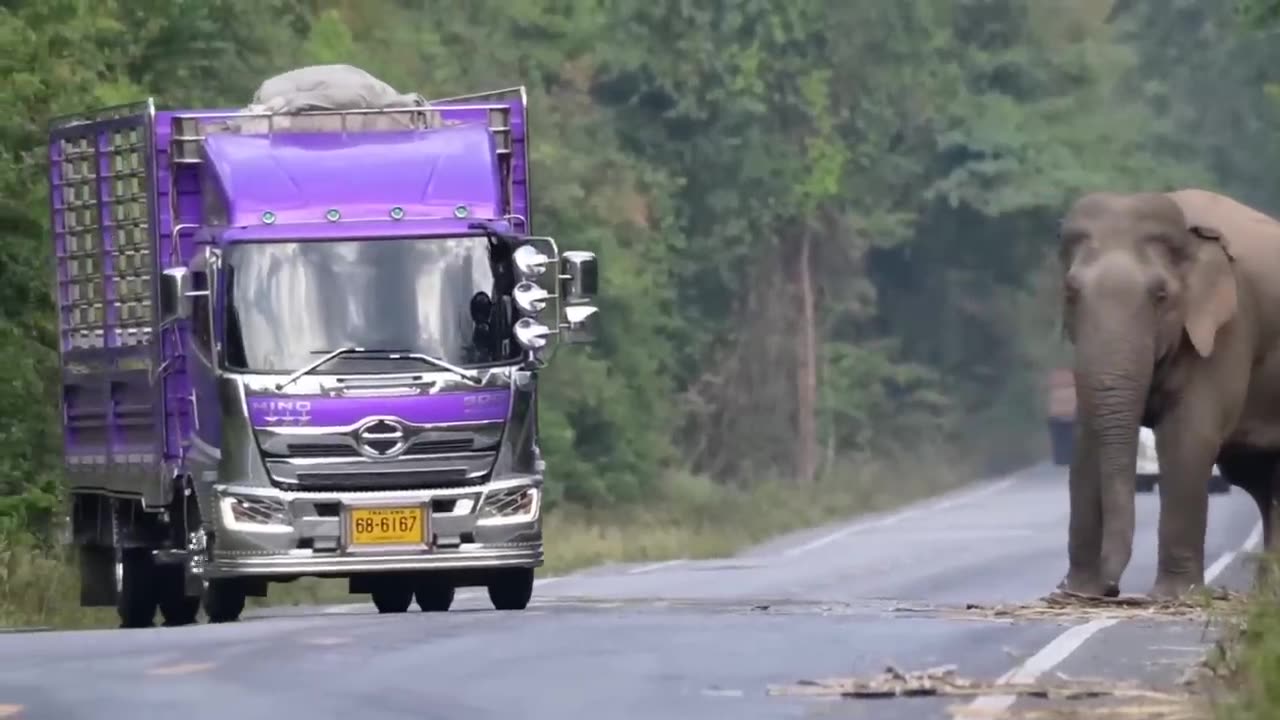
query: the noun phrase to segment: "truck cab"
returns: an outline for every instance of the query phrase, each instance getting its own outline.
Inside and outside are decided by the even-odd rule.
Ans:
[[[517,88],[429,102],[427,107],[313,112],[285,116],[239,111],[156,111],[153,102],[58,120],[51,129],[50,180],[60,312],[64,431],[73,538],[80,555],[83,605],[115,605],[125,627],[150,626],[158,608],[168,625],[194,622],[200,606],[213,623],[236,620],[249,596],[265,596],[269,584],[309,576],[347,579],[351,592],[370,594],[379,612],[448,611],[458,586],[485,586],[495,609],[524,609],[543,558],[541,503],[545,466],[537,442],[537,379],[560,343],[590,342],[597,334],[598,261],[590,251],[562,251],[553,237],[532,235],[525,93]]]

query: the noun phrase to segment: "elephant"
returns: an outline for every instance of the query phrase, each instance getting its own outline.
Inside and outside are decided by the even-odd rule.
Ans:
[[[1140,426],[1154,430],[1160,464],[1157,575],[1148,594],[1153,599],[1177,599],[1204,583],[1204,551],[1211,470],[1216,462],[1227,481],[1251,495],[1261,512],[1264,548],[1274,550],[1277,509],[1280,505],[1280,222],[1232,198],[1193,187],[1169,192],[1092,192],[1076,198],[1060,221],[1058,247],[1062,290],[1061,327],[1072,348],[1077,399],[1076,450],[1069,469],[1068,570],[1058,589],[1087,595],[1113,597],[1120,594],[1120,579],[1130,561],[1135,527],[1136,446]]]

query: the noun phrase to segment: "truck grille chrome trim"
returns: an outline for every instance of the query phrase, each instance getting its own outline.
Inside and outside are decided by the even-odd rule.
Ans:
[[[271,459],[302,458],[357,458],[363,456],[355,446],[341,443],[299,442],[287,444],[284,452],[273,452],[264,450],[264,456]],[[469,452],[478,449],[470,438],[436,440],[420,440],[410,444],[399,457],[405,457]]]
[[[438,488],[468,484],[479,485],[488,479],[483,474],[469,479],[465,468],[445,468],[440,469],[381,472],[356,471],[334,472],[298,472],[295,481],[288,481],[278,478],[274,479],[277,485],[285,490],[405,490]]]

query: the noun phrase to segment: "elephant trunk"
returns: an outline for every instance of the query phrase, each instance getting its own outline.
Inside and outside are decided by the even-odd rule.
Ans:
[[[1117,329],[1110,341],[1097,344],[1108,349],[1106,354],[1090,351],[1088,342],[1077,356],[1076,379],[1079,407],[1082,472],[1081,481],[1091,486],[1089,494],[1099,502],[1101,549],[1100,579],[1104,588],[1118,589],[1119,580],[1130,560],[1135,527],[1135,481],[1138,432],[1152,373],[1153,348],[1135,340],[1131,328]],[[1117,357],[1117,348],[1124,348],[1123,357]]]

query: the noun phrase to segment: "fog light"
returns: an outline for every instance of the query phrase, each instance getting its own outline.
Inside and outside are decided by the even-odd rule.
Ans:
[[[527,486],[490,491],[481,504],[477,523],[487,525],[533,521],[538,515],[540,506],[540,493],[538,488]]]

